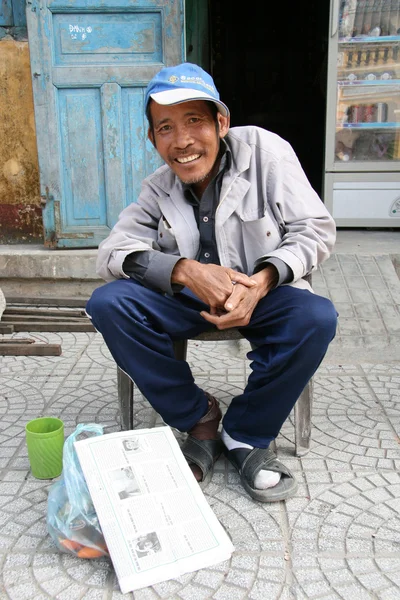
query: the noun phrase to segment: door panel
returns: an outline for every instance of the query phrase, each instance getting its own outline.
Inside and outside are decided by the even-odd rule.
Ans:
[[[103,143],[101,116],[101,92],[99,88],[90,88],[86,89],[59,89],[59,102],[60,134],[63,141],[61,145],[61,160],[63,168],[61,172],[62,182],[62,189],[71,202],[63,203],[62,217],[68,229],[73,231],[75,227],[100,226],[105,226],[107,222],[106,215],[106,210]]]
[[[105,60],[113,64],[131,64],[132,60],[137,64],[150,64],[155,62],[162,63],[162,32],[161,11],[153,14],[139,13],[121,13],[113,14],[76,14],[72,15],[58,14],[53,15],[53,22],[55,49],[55,65],[102,64]]]
[[[143,178],[160,165],[161,160],[147,138],[147,121],[144,115],[144,92],[148,82],[160,68],[184,61],[184,35],[183,0],[105,0],[100,11],[98,1],[90,0],[40,0],[28,5],[27,14],[33,85],[45,238],[45,245],[49,247],[95,247],[107,236],[124,206],[137,199]]]

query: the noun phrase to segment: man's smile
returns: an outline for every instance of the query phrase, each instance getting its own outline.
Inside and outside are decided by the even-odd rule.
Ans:
[[[185,157],[176,158],[175,160],[181,164],[185,164],[191,162],[198,159],[202,155],[198,154],[193,154],[195,155],[192,155]]]

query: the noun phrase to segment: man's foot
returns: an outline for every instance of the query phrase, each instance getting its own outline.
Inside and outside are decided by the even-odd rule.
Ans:
[[[280,473],[268,470],[262,469],[256,475],[254,479],[254,487],[257,489],[267,489],[276,486],[279,482],[281,477]],[[229,451],[241,448],[253,450],[255,448],[248,444],[234,440],[223,428],[221,434],[221,439],[224,445],[227,449]]]
[[[222,416],[222,414],[219,403],[215,397],[206,392],[205,393],[208,400],[208,412],[195,424],[193,428],[188,431],[188,434],[191,435],[197,439],[202,440],[219,439],[218,429]]]
[[[188,436],[182,447],[182,451],[197,481],[204,487],[207,485],[211,478],[214,464],[222,452],[222,446],[218,430],[222,415],[217,399],[206,392],[205,393],[208,399],[208,411],[195,425],[192,429],[188,431]]]
[[[298,485],[294,476],[276,457],[274,453],[270,448],[266,449],[255,448],[251,450],[246,448],[238,448],[230,451],[224,446],[224,452],[227,458],[233,465],[239,474],[241,483],[243,487],[252,499],[265,503],[287,500],[295,494],[298,488]],[[265,489],[261,489],[255,488],[255,477],[260,470],[267,470],[277,472],[281,475],[278,485]]]

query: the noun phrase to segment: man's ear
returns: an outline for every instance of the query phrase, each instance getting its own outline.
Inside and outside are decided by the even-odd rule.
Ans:
[[[152,129],[149,126],[148,131],[147,135],[148,137],[148,138],[155,148],[156,148],[156,146]]]
[[[225,116],[218,112],[217,116],[219,127],[219,137],[221,138],[225,137],[229,130],[230,122],[230,116]]]

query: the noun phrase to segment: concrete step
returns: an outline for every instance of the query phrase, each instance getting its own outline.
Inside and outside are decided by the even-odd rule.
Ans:
[[[11,297],[36,297],[40,296],[59,297],[77,297],[88,298],[94,289],[104,283],[95,273],[97,249],[57,250],[47,249],[39,245],[0,245],[0,286],[6,298]]]

